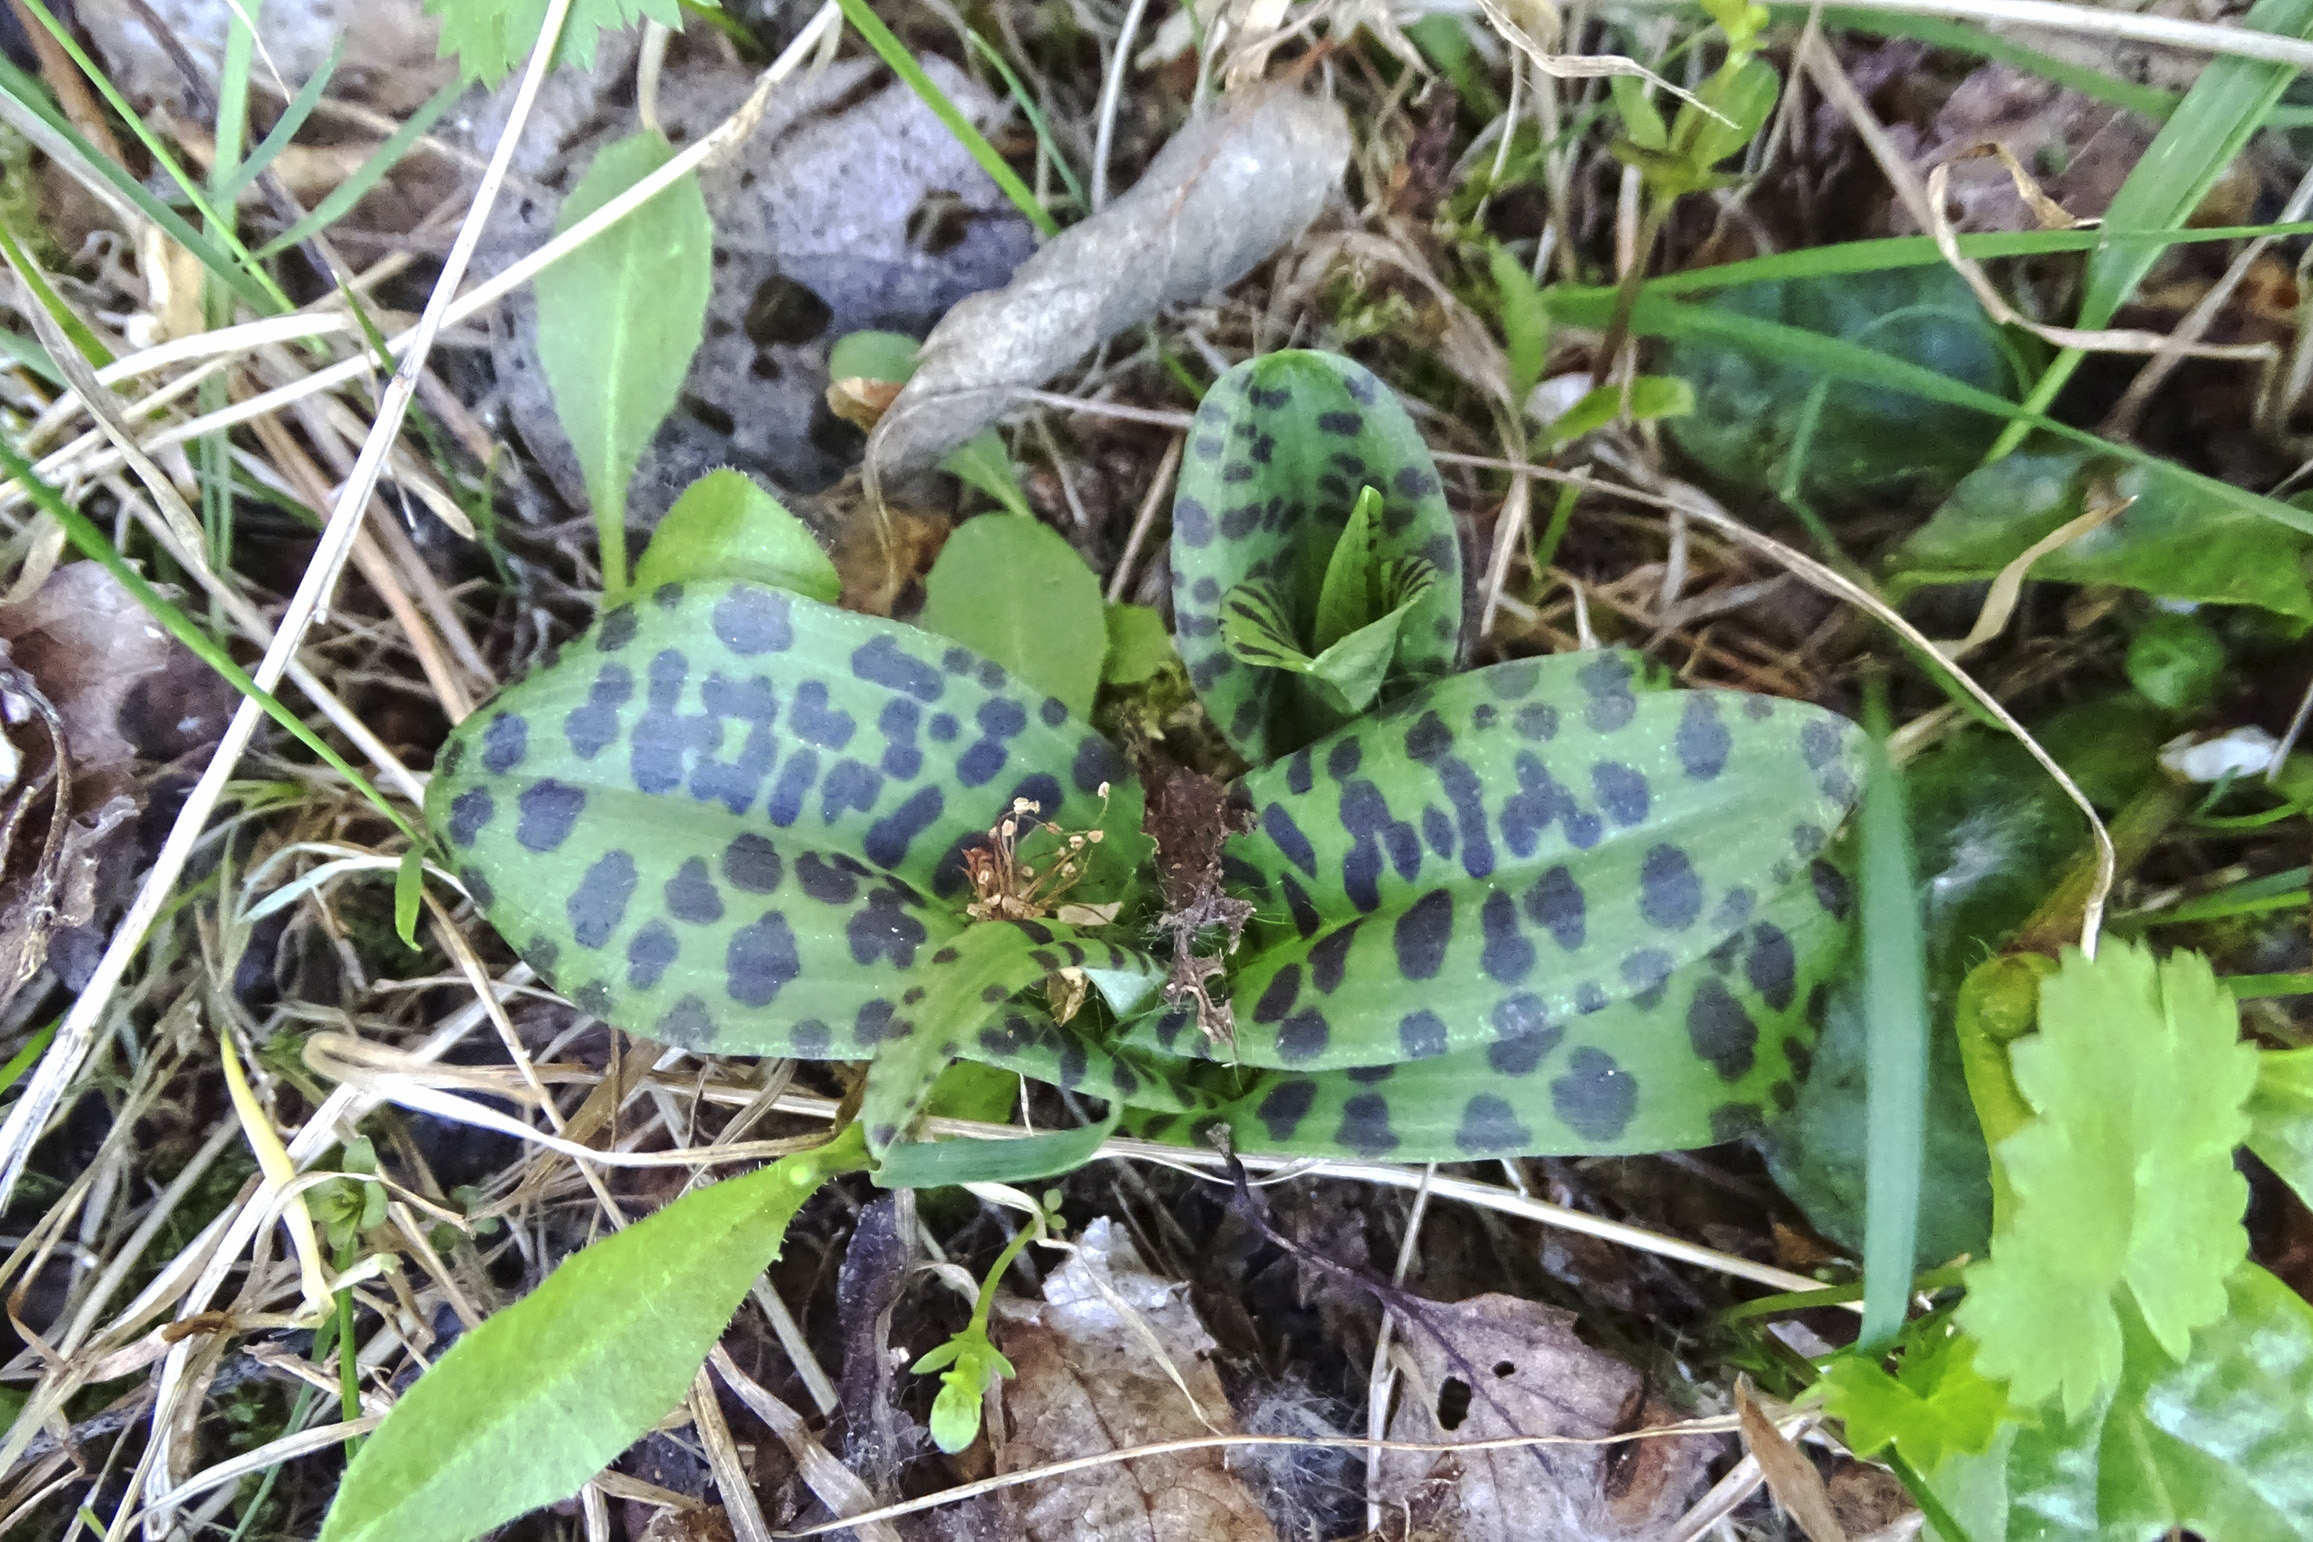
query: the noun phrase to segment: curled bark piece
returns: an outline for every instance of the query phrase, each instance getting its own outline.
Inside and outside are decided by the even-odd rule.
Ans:
[[[1150,317],[1162,305],[1192,299],[1235,282],[1310,225],[1341,178],[1351,146],[1347,121],[1340,107],[1281,85],[1238,107],[1193,121],[1171,139],[1129,193],[1045,245],[1003,289],[971,296],[954,306],[927,338],[917,371],[887,411],[869,444],[870,464],[884,474],[926,467],[993,421],[1016,388],[1034,388],[1107,338]]]

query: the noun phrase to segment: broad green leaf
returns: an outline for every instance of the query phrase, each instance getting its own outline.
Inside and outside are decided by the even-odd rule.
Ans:
[[[659,1041],[720,1052],[867,1058],[905,1023],[913,972],[965,925],[963,853],[1024,798],[1069,831],[1104,830],[1075,899],[1092,902],[1128,897],[1145,853],[1139,788],[1119,754],[1065,709],[979,654],[915,629],[746,583],[692,583],[619,606],[562,650],[558,664],[510,688],[452,733],[429,786],[428,818],[491,922],[550,982],[591,1014]],[[1039,833],[1025,842],[1024,858],[1048,862],[1054,842]]]
[[[1430,564],[1437,578],[1400,625],[1392,680],[1407,688],[1455,668],[1462,656],[1462,565],[1459,538],[1426,446],[1389,389],[1348,359],[1290,350],[1249,360],[1216,381],[1198,410],[1174,501],[1172,548],[1176,637],[1192,683],[1214,722],[1241,754],[1258,763],[1296,748],[1336,724],[1296,675],[1239,663],[1221,637],[1223,597],[1251,579],[1274,583],[1286,635],[1305,653],[1328,566],[1363,486],[1382,494],[1379,553],[1385,559],[1418,558]]]
[[[2075,1418],[2048,1413],[1982,1457],[1949,1460],[1932,1475],[1937,1493],[1953,1498],[1974,1542],[2050,1542],[2081,1537],[2103,1542],[2156,1542],[2184,1531],[2221,1542],[2313,1542],[2313,1406],[2313,1307],[2265,1270],[2243,1264],[2226,1282],[2227,1311],[2194,1335],[2189,1356],[2180,1365],[2153,1338],[2131,1310],[2123,1309],[2125,1364],[2118,1391]]]
[[[440,57],[456,56],[467,79],[494,86],[525,61],[537,44],[548,9],[548,0],[426,0],[425,11],[441,19]],[[624,29],[646,18],[679,30],[683,24],[679,0],[574,0],[555,53],[555,64],[591,68],[599,31]],[[714,9],[718,0],[698,0],[705,8]]]
[[[1133,685],[1153,677],[1178,658],[1161,616],[1151,607],[1119,601],[1106,606],[1108,645],[1102,668],[1103,685]]]
[[[605,590],[614,595],[625,588],[624,517],[628,486],[643,450],[675,404],[700,341],[712,282],[712,226],[696,176],[685,177],[536,279],[539,359],[560,419],[577,455],[604,542]],[[567,230],[672,158],[672,146],[648,131],[604,146],[562,206],[556,230]]]
[[[2313,619],[2313,596],[2304,571],[2313,536],[2208,496],[2203,489],[2164,465],[2131,464],[2078,447],[2045,446],[2020,450],[1968,475],[1931,519],[1900,545],[1891,562],[1904,587],[1990,578],[2030,546],[2095,504],[2132,500],[2110,520],[2039,559],[2030,570],[2033,579],[2121,585],[2170,599],[2255,606],[2300,619]]]
[[[926,599],[920,621],[926,630],[960,641],[1063,703],[1068,712],[1087,715],[1098,687],[1108,628],[1097,578],[1064,538],[1041,523],[1011,515],[989,515],[965,521],[949,538],[925,580]]]
[[[320,1534],[324,1542],[464,1542],[530,1510],[568,1497],[676,1406],[753,1280],[778,1256],[788,1222],[829,1175],[863,1166],[863,1146],[854,1130],[819,1148],[689,1194],[623,1231],[609,1235],[568,1258],[530,1295],[466,1334],[409,1390],[351,1463]]]
[[[2183,953],[2159,962],[2142,946],[2113,940],[2092,961],[2072,950],[2041,988],[2037,1030],[2009,1050],[2014,1080],[2037,1117],[1994,1149],[2016,1203],[1995,1234],[1990,1259],[1971,1268],[1959,1322],[1981,1342],[1978,1364],[1983,1373],[2008,1380],[2018,1402],[2031,1406],[2061,1393],[2067,1417],[2077,1418],[2118,1383],[2122,1361],[2121,1292],[2170,1356],[2183,1357],[2192,1333],[2224,1312],[2224,1279],[2246,1254],[2246,1187],[2231,1158],[2249,1128],[2243,1106],[2257,1074],[2256,1051],[2238,1041],[2237,1009],[2199,955]]]
[[[1377,489],[1367,485],[1359,490],[1349,517],[1327,560],[1312,621],[1305,634],[1311,652],[1319,652],[1375,621],[1396,608],[1385,595],[1384,571],[1387,559],[1381,548],[1383,497]],[[1280,593],[1280,601],[1291,603]]]
[[[2247,1106],[2250,1119],[2249,1148],[2309,1205],[2313,1205],[2313,1049],[2260,1052],[2257,1079]]]
[[[936,1083],[926,1106],[932,1116],[1001,1124],[1010,1118],[1020,1098],[1021,1084],[1017,1076],[976,1061],[962,1060],[949,1066]]]
[[[1979,412],[1923,401],[1915,394],[1835,380],[1811,359],[1776,355],[1712,338],[1680,339],[1663,362],[1662,373],[1685,379],[1693,388],[1697,410],[1668,423],[1671,440],[1723,480],[1749,490],[1769,491],[1793,480],[1808,498],[1836,505],[1923,484],[1939,495],[1977,463],[2001,425]],[[2017,371],[2009,346],[1957,275],[1939,266],[1753,284],[1720,291],[1702,303],[1712,311],[1758,319],[1870,347],[1998,397],[2013,396]]]
[[[1896,1374],[1891,1376],[1873,1359],[1850,1351],[1837,1356],[1825,1372],[1826,1411],[1844,1422],[1847,1446],[1857,1455],[1868,1458],[1893,1445],[1917,1470],[1932,1471],[1954,1453],[1979,1454],[1991,1444],[2008,1412],[2004,1388],[1974,1370],[1975,1345],[1964,1336],[1937,1326],[1906,1342]]]
[[[666,584],[698,580],[743,579],[789,591],[831,605],[840,596],[841,577],[808,528],[742,471],[725,467],[705,474],[688,486],[660,522],[636,567],[635,587],[650,592]]]
[[[1278,1070],[1231,1106],[1239,1143],[1247,1148],[1454,1159],[1509,1151],[1635,1151],[1734,1139],[1789,1102],[1832,972],[1848,942],[1849,882],[1826,848],[1857,789],[1853,725],[1807,705],[1717,692],[1642,692],[1638,669],[1622,654],[1581,654],[1506,664],[1449,679],[1246,778],[1256,828],[1228,842],[1224,869],[1233,890],[1256,905],[1233,983],[1235,1042],[1210,1049],[1180,1011],[1129,1028],[1126,1045]],[[1321,1075],[1406,1061],[1385,1074]]]
[[[1506,250],[1496,246],[1490,256],[1490,269],[1499,299],[1499,318],[1509,365],[1509,384],[1513,402],[1523,403],[1541,377],[1546,364],[1551,321],[1541,301],[1540,290],[1526,266]],[[1619,76],[1609,80],[1630,80]]]

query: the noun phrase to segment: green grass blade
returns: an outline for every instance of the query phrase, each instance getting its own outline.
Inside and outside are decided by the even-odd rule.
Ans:
[[[206,269],[230,285],[238,296],[262,315],[289,309],[285,301],[278,301],[266,287],[114,161],[90,144],[55,106],[37,80],[0,55],[0,89],[39,119],[122,197],[198,258]]]
[[[307,215],[259,249],[257,255],[264,259],[300,244],[342,218],[386,176],[419,138],[428,133],[463,93],[463,83],[454,80],[441,88]]]
[[[220,64],[209,188],[220,212],[233,209],[234,200],[217,191],[239,166],[248,143],[248,77],[254,62],[255,36],[249,24],[264,0],[253,0],[246,17],[237,7],[228,20],[224,58]]]
[[[2294,67],[2237,57],[2211,59],[2121,186],[2103,218],[2107,239],[2089,259],[2075,325],[2083,329],[2103,329],[2129,298],[2163,251],[2156,234],[2182,226],[2298,75]],[[2313,0],[2258,0],[2240,24],[2246,28],[2301,38],[2313,33]],[[2028,409],[2044,413],[2086,356],[2080,349],[2066,349],[2056,357],[2027,398]],[[2020,445],[2027,430],[2018,422],[2000,436],[1988,458],[1997,459]]]
[[[238,269],[254,280],[266,299],[261,308],[268,311],[286,311],[292,308],[286,295],[240,241],[231,224],[211,204],[198,182],[189,175],[161,140],[41,0],[17,0],[50,33],[123,122],[131,129],[158,167],[181,191],[197,213],[218,233]]]
[[[316,108],[341,61],[345,46],[342,38],[285,109],[275,125],[240,166],[214,185],[214,196],[220,204],[229,206],[288,146]]]
[[[846,19],[868,45],[925,103],[1044,237],[1056,235],[1061,227],[997,151],[923,70],[914,57],[871,8],[868,0],[837,0]]]
[[[0,1093],[4,1093],[19,1080],[27,1069],[39,1060],[57,1030],[58,1022],[52,1021],[35,1033],[0,1069]]]
[[[1864,1251],[1864,1311],[1858,1346],[1870,1352],[1893,1344],[1908,1314],[1920,1211],[1928,1041],[1923,931],[1901,781],[1885,752],[1888,718],[1884,683],[1874,682],[1865,716],[1871,739],[1859,825],[1861,859],[1858,885],[1862,942],[1862,981],[1868,1036],[1866,1207]]]
[[[46,276],[5,227],[0,224],[0,260],[4,260],[90,364],[100,368],[115,361],[112,352],[50,285]],[[51,360],[47,371],[61,382],[61,373]]]
[[[1009,62],[976,31],[967,28],[965,34],[974,51],[994,68],[1006,84],[1009,94],[1026,119],[1067,189],[1076,207],[1086,210],[1090,208],[1087,192],[1049,128],[1046,118]]]
[[[0,434],[0,464],[29,494],[35,503],[59,521],[75,548],[114,575],[157,623],[248,698],[255,700],[272,718],[340,775],[414,844],[424,845],[427,837],[359,772],[275,697],[258,686],[205,630],[158,592],[124,558],[94,523],[64,500],[59,491],[41,479],[13,441]]]

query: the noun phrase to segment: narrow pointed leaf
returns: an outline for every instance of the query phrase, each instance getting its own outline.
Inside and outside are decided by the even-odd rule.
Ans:
[[[700,1190],[567,1258],[532,1294],[465,1335],[406,1394],[352,1463],[321,1531],[322,1542],[463,1542],[539,1506],[566,1498],[677,1405],[751,1283],[778,1254],[788,1222],[828,1175],[864,1165],[863,1146],[853,1132],[824,1147]]]

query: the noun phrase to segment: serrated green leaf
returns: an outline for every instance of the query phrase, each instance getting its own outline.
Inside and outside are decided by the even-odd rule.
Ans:
[[[1254,578],[1274,583],[1284,636],[1306,654],[1327,570],[1363,486],[1381,493],[1379,553],[1384,559],[1420,558],[1433,568],[1437,580],[1400,623],[1391,680],[1409,688],[1458,666],[1462,648],[1462,564],[1459,537],[1426,445],[1389,389],[1351,360],[1312,351],[1286,351],[1249,360],[1215,382],[1197,412],[1174,501],[1172,555],[1176,636],[1193,685],[1217,727],[1241,753],[1256,763],[1289,751],[1338,725],[1338,716],[1295,674],[1240,664],[1221,634],[1223,597]]]
[[[2313,1307],[2268,1272],[2245,1263],[2226,1281],[2227,1312],[2195,1336],[2189,1358],[2177,1364],[2123,1304],[2125,1367],[2119,1389],[2074,1419],[2048,1414],[1983,1457],[1950,1460],[1932,1476],[1938,1493],[1954,1497],[1974,1542],[2038,1542],[2077,1537],[2104,1542],[2154,1542],[2183,1533],[2230,1542],[2313,1542],[2313,1466],[2304,1457],[2313,1446]]]
[[[1102,667],[1103,685],[1133,685],[1151,678],[1178,659],[1160,613],[1151,607],[1124,602],[1110,603],[1106,610],[1108,646]]]
[[[2248,1103],[2251,1130],[2246,1141],[2252,1151],[2308,1203],[2313,1206],[2313,1049],[2260,1052],[2257,1079]]]
[[[777,1257],[788,1222],[829,1175],[863,1166],[863,1146],[853,1130],[827,1145],[692,1193],[566,1259],[533,1293],[463,1336],[402,1398],[352,1462],[321,1530],[322,1542],[464,1542],[523,1513],[571,1495],[679,1402],[752,1281]]]
[[[441,19],[439,57],[458,57],[465,78],[496,86],[536,48],[548,8],[548,0],[426,0],[424,11]],[[682,24],[679,0],[574,0],[555,53],[555,64],[592,68],[599,32],[622,29],[646,18],[679,30]],[[697,0],[707,8],[715,8],[719,0]]]
[[[688,486],[660,522],[636,567],[635,586],[642,591],[695,580],[747,579],[833,605],[841,593],[841,579],[831,560],[805,525],[743,472],[727,467],[707,473]]]
[[[1837,1356],[1825,1372],[1826,1411],[1845,1422],[1846,1443],[1856,1455],[1868,1458],[1893,1445],[1916,1469],[1931,1471],[1953,1454],[1974,1454],[1987,1450],[2008,1414],[2003,1386],[1978,1374],[1974,1367],[1975,1345],[1963,1335],[1946,1332],[1938,1325],[1904,1348],[1897,1373],[1891,1376],[1875,1359],[1851,1352]]]
[[[1097,578],[1063,537],[1037,522],[1011,515],[988,515],[966,521],[951,535],[925,580],[926,600],[919,623],[927,630],[960,641],[1063,703],[1068,711],[1087,716],[1098,687],[1108,625]]]
[[[701,338],[712,281],[712,224],[695,174],[684,177],[536,279],[539,359],[560,419],[580,462],[604,545],[605,589],[613,596],[625,588],[624,519],[628,486],[641,454],[676,401]],[[663,138],[647,131],[604,146],[561,208],[556,230],[563,232],[667,162],[674,152]]]
[[[2198,954],[2178,954],[2159,962],[2142,946],[2110,940],[2093,961],[2072,950],[2041,987],[2037,1031],[2009,1050],[2014,1079],[2036,1117],[1994,1149],[2016,1203],[1995,1234],[1990,1259],[1970,1269],[1959,1321],[1983,1345],[1977,1363],[1986,1375],[2005,1378],[2018,1402],[2031,1405],[2061,1394],[2067,1417],[2077,1417],[2118,1384],[2123,1333],[2115,1296],[2125,1290],[2157,1342],[2181,1359],[2194,1332],[2224,1312],[2224,1281],[2247,1251],[2241,1219],[2248,1193],[2231,1155],[2249,1129],[2244,1105],[2257,1074],[2255,1051],[2238,1040],[2237,1010]]]

